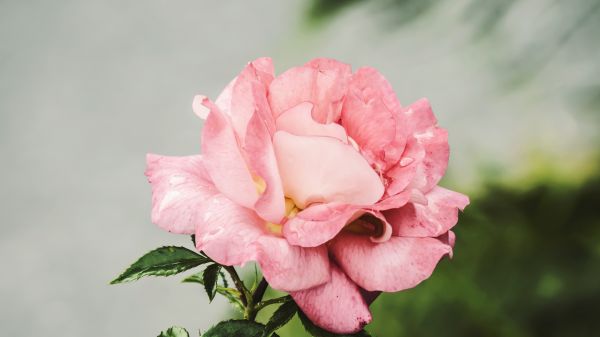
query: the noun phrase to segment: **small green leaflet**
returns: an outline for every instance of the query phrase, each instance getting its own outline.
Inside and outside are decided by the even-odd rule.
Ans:
[[[217,264],[211,264],[204,270],[203,275],[203,283],[208,296],[211,303],[217,293],[216,292],[217,281],[220,274],[219,274],[221,266]]]
[[[160,337],[189,337],[189,333],[185,329],[180,327],[175,326],[163,331],[157,336]]]
[[[230,320],[221,322],[203,334],[202,337],[233,337],[231,336],[240,337],[261,337],[264,331],[265,326],[259,323],[246,320]],[[278,337],[275,333],[273,336]]]
[[[240,300],[240,293],[235,289],[219,286],[217,283],[216,288],[216,292],[223,296],[227,298],[231,304],[233,304],[236,308],[242,312],[244,311],[244,307]],[[182,282],[187,283],[198,283],[204,285],[203,276],[203,272],[200,272],[189,276],[182,280]]]
[[[303,325],[307,332],[309,332],[312,336],[319,337],[370,337],[372,336],[365,331],[366,330],[362,330],[354,334],[336,334],[325,330],[317,326],[309,320],[302,311],[298,310],[298,314],[301,321]]]
[[[137,280],[142,277],[147,276],[168,276],[176,274],[206,263],[213,262],[209,258],[183,247],[168,246],[156,249],[144,255],[134,263],[124,272],[110,283],[115,284],[129,282]]]
[[[270,319],[266,325],[265,330],[263,333],[262,337],[269,337],[275,331],[283,326],[292,319],[297,312],[298,308],[295,302],[291,298],[285,302],[275,311]]]

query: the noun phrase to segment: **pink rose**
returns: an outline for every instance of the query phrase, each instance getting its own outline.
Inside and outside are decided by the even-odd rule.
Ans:
[[[219,263],[226,265],[242,265],[249,261],[257,261],[266,279],[273,288],[289,292],[306,315],[316,324],[335,333],[357,332],[372,319],[362,290],[392,292],[411,288],[428,278],[441,257],[452,254],[454,235],[451,229],[456,223],[458,212],[470,202],[466,196],[437,186],[447,167],[449,152],[446,130],[439,128],[427,99],[422,99],[406,107],[401,106],[391,86],[379,72],[366,66],[352,74],[350,66],[331,59],[316,59],[303,66],[292,68],[275,78],[271,59],[261,58],[250,63],[224,90],[214,103],[202,96],[196,96],[193,103],[194,113],[206,119],[202,136],[202,154],[186,157],[167,157],[151,154],[147,158],[147,175],[152,186],[152,221],[170,232],[196,235],[197,248]]]

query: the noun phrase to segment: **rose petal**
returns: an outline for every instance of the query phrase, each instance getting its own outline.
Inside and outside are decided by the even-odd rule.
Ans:
[[[248,123],[256,111],[265,123],[270,133],[274,133],[274,120],[267,99],[267,89],[273,78],[273,66],[270,58],[261,58],[249,63],[240,73],[225,89],[219,97],[216,102],[221,111],[230,116],[232,125],[241,144],[245,144],[245,137]]]
[[[274,223],[279,223],[285,214],[285,202],[282,183],[279,172],[271,138],[263,120],[258,113],[254,113],[248,125],[245,141],[244,151],[249,165],[255,174],[263,180],[265,184],[265,188],[260,195],[254,206],[254,208],[262,218]]]
[[[252,260],[257,260],[257,242],[261,236],[268,235],[265,229],[265,222],[261,219],[251,210],[237,204],[221,194],[215,194],[198,208],[198,213],[202,215],[196,230],[196,248],[205,252],[211,258],[222,265],[240,265]]]
[[[326,246],[322,246],[313,248],[306,248],[290,245],[284,238],[272,236],[262,236],[258,242],[259,247],[257,259],[261,268],[263,274],[271,287],[278,290],[287,292],[303,290],[317,286],[329,281],[330,277],[330,268],[329,259]]]
[[[240,150],[236,136],[228,119],[216,106],[206,99],[203,104],[211,110],[204,125],[202,136],[202,146],[203,160],[205,167],[217,189],[226,196],[237,203],[248,208],[252,208],[258,199],[259,196],[253,179]]]
[[[351,72],[350,66],[334,60],[318,59],[310,62],[305,66],[292,68],[275,78],[269,87],[269,101],[275,117],[277,117],[285,111],[303,102],[310,102],[314,104],[313,117],[319,123],[330,123],[338,120],[343,99],[347,89],[347,83]]]
[[[448,164],[449,156],[449,152],[448,135],[446,130],[439,128],[433,128],[424,133],[416,135],[417,140],[425,150],[425,154],[421,162],[417,165],[415,175],[413,180],[411,186],[420,190],[425,193],[431,190],[441,179],[444,175]]]
[[[304,208],[312,202],[335,202],[358,205],[371,205],[380,199],[384,191],[383,185],[379,177],[360,154],[351,146],[329,137],[303,136],[296,136],[279,130],[274,137],[274,146],[280,172],[284,187],[285,195],[293,199],[300,208]]]
[[[393,228],[393,235],[397,236],[416,237],[436,237],[445,233],[453,227],[458,222],[458,211],[464,209],[469,203],[469,198],[462,194],[439,187],[435,187],[429,192],[425,196],[427,200],[427,205],[410,203],[401,208],[385,211],[384,214]]]
[[[405,137],[405,126],[402,120],[404,116],[400,114],[400,104],[387,80],[373,68],[360,68],[352,77],[342,110],[341,122],[348,134],[359,146],[361,151],[371,163],[383,170],[387,167],[396,163],[399,159],[404,147]]]
[[[410,130],[414,133],[421,133],[426,131],[430,128],[436,126],[437,120],[434,115],[428,99],[422,98],[412,104],[403,110],[403,114],[408,117],[406,119],[410,126],[409,125]]]
[[[294,217],[286,222],[283,227],[283,234],[290,244],[305,247],[315,247],[323,244],[335,237],[355,215],[362,213],[359,206],[343,204],[317,204],[308,207],[300,212]]]
[[[398,163],[386,172],[385,175],[390,179],[390,183],[387,188],[386,192],[390,195],[394,195],[403,191],[413,182],[418,169],[422,162],[426,154],[424,147],[416,138],[411,136],[407,143],[401,158]]]
[[[279,116],[276,121],[276,126],[277,130],[284,131],[299,136],[326,136],[336,138],[345,143],[349,141],[343,127],[336,123],[324,124],[316,122],[311,115],[313,104],[309,102],[304,102],[286,111]]]
[[[434,238],[419,238],[391,237],[388,241],[381,243],[374,243],[364,237],[345,233],[334,240],[330,246],[330,251],[344,272],[362,288],[371,291],[379,291],[394,292],[414,287],[429,277],[440,259],[451,252],[451,247]]]
[[[198,210],[200,205],[217,193],[216,189],[212,183],[203,165],[201,156],[175,157],[168,157],[148,153],[146,175],[152,187],[152,222],[170,232],[181,234],[193,234],[201,216]]]
[[[332,265],[332,272],[330,281],[320,286],[307,290],[291,293],[294,300],[307,317],[315,324],[326,330],[339,334],[352,333],[358,332],[367,324],[371,321],[372,317],[367,305],[362,296],[358,287],[350,280],[336,266]]]

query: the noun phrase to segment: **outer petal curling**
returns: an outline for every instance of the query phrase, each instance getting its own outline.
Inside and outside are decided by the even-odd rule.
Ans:
[[[440,187],[434,187],[430,192],[425,195],[428,201],[427,205],[410,203],[401,208],[385,211],[384,214],[392,226],[393,230],[393,235],[397,236],[412,237],[436,237],[442,235],[450,230],[458,222],[458,211],[464,209],[469,203],[468,197],[462,194]]]
[[[374,243],[364,237],[348,234],[344,234],[335,239],[330,246],[330,251],[344,272],[363,289],[370,291],[377,291],[396,292],[414,287],[430,276],[438,262],[443,256],[451,253],[452,248],[448,245],[435,238],[419,238],[391,237],[388,241],[381,243]]]
[[[341,271],[336,266],[332,266],[331,280],[327,283],[304,291],[292,292],[291,295],[300,308],[313,323],[329,331],[340,334],[358,332],[367,324],[371,321],[372,317],[367,305],[360,292],[360,289]]]
[[[179,234],[193,234],[202,215],[198,210],[202,204],[218,192],[211,181],[203,165],[201,156],[175,157],[168,157],[148,153],[146,175],[152,187],[152,222],[156,224],[167,231]]]
[[[328,137],[308,137],[296,136],[279,130],[274,137],[274,147],[285,192],[301,209],[314,202],[335,202],[358,205],[366,205],[373,204],[379,200],[383,194],[384,188],[380,179],[367,162],[351,145],[344,144],[338,140]]]
[[[259,263],[264,276],[272,288],[287,292],[304,290],[310,288],[320,285],[329,281],[330,277],[330,268],[329,259],[326,246],[322,246],[313,248],[307,248],[290,245],[284,238],[272,236],[263,236],[258,240],[259,247],[257,259]]]
[[[240,150],[236,136],[227,116],[223,115],[217,107],[206,99],[203,103],[211,110],[204,125],[202,136],[202,150],[205,167],[217,189],[226,196],[240,205],[250,208],[253,208],[259,197],[253,179]]]

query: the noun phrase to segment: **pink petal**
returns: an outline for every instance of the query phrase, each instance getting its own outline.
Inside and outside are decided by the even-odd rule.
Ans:
[[[326,246],[322,246],[313,248],[305,248],[291,245],[283,238],[272,236],[263,236],[258,240],[259,247],[257,259],[263,274],[271,287],[278,290],[287,292],[303,290],[317,286],[329,281],[330,277],[330,268],[329,259]]]
[[[412,183],[419,168],[426,154],[424,147],[416,138],[411,136],[407,143],[401,158],[396,165],[395,165],[384,174],[390,179],[390,183],[387,188],[387,194],[394,195],[403,191]]]
[[[355,215],[362,213],[359,206],[343,204],[317,204],[312,205],[298,213],[297,215],[286,222],[283,227],[283,234],[290,244],[305,247],[315,247],[323,244],[335,237]]]
[[[439,128],[433,128],[424,133],[416,135],[417,140],[425,150],[425,154],[422,160],[417,167],[414,179],[411,184],[411,186],[419,189],[425,193],[431,190],[441,179],[444,175],[448,164],[449,156],[449,152],[448,135],[446,130]]]
[[[216,194],[199,206],[198,213],[202,215],[196,229],[196,248],[201,250],[218,263],[226,265],[240,265],[252,260],[256,260],[258,251],[257,242],[262,235],[268,235],[265,229],[265,222],[261,219],[251,210],[237,204],[221,194]]]
[[[203,165],[201,156],[177,157],[170,157],[148,154],[146,174],[152,187],[152,222],[170,232],[181,234],[193,234],[202,215],[198,211],[200,205],[217,193]]]
[[[326,136],[336,138],[345,143],[349,142],[348,141],[346,133],[343,127],[336,123],[324,124],[316,122],[311,115],[313,104],[308,102],[304,102],[286,111],[279,116],[276,121],[276,126],[277,130],[287,132],[299,136]]]
[[[353,75],[343,107],[341,121],[348,134],[359,146],[361,151],[371,163],[382,169],[397,162],[404,148],[405,136],[404,124],[401,120],[405,117],[400,114],[400,105],[390,85],[380,73],[371,68],[361,68]]]
[[[430,127],[435,127],[437,123],[437,119],[436,119],[429,102],[426,98],[422,98],[404,109],[403,113],[407,116],[407,121],[409,125],[410,130],[414,133],[421,133],[427,131]]]
[[[380,199],[384,191],[383,185],[379,177],[366,161],[352,146],[330,137],[302,136],[296,136],[283,131],[277,131],[274,137],[274,147],[280,172],[284,187],[285,195],[293,199],[300,208],[304,208],[312,202],[335,202],[358,205],[371,205]]]
[[[399,236],[416,237],[436,237],[447,232],[458,222],[458,211],[464,209],[469,203],[468,197],[459,193],[439,187],[434,187],[430,192],[425,195],[428,201],[426,205],[410,203],[401,208],[383,212],[394,229],[393,235]]]
[[[367,305],[364,300],[357,285],[347,278],[336,266],[332,265],[331,281],[322,285],[308,290],[290,293],[300,308],[312,322],[324,329],[338,334],[358,332],[367,324],[371,321],[372,317]]]
[[[347,89],[347,84],[351,71],[350,66],[333,60],[323,59],[318,59],[310,62],[305,66],[292,68],[279,76],[272,82],[269,91],[269,101],[275,117],[277,117],[285,111],[303,102],[310,102],[314,104],[313,117],[317,122],[324,123],[336,122],[339,118],[342,102]]]
[[[248,164],[256,175],[263,179],[266,185],[265,189],[260,195],[254,206],[254,208],[261,217],[273,223],[279,223],[285,214],[285,200],[282,183],[278,169],[272,142],[270,135],[261,117],[258,113],[254,113],[248,125],[245,141],[244,152],[248,160]]]
[[[339,265],[350,278],[363,289],[370,291],[379,291],[394,292],[414,287],[429,277],[440,259],[451,252],[451,247],[434,238],[419,238],[393,237],[384,243],[374,243],[364,237],[350,234],[345,234],[336,238],[330,246],[330,251]]]
[[[261,58],[249,63],[242,71],[225,89],[218,99],[216,103],[223,112],[231,117],[232,125],[242,145],[246,134],[247,125],[256,111],[259,114],[267,126],[267,128],[271,133],[274,132],[274,120],[267,99],[267,89],[273,78],[273,66],[270,58]]]
[[[206,99],[203,104],[212,110],[211,111],[204,125],[202,136],[202,150],[204,163],[205,167],[217,189],[226,196],[237,203],[248,208],[252,208],[258,199],[259,196],[253,179],[240,150],[236,136],[228,119],[216,106]]]

